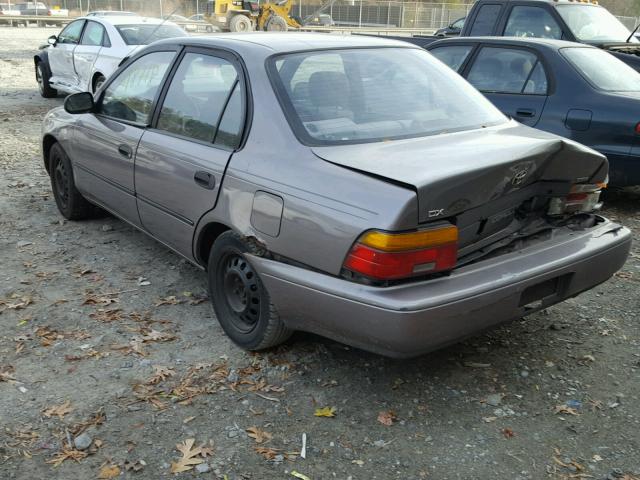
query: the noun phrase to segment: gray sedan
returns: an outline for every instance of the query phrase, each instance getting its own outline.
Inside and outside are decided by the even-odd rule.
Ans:
[[[50,173],[54,197],[63,216],[72,220],[88,219],[100,206],[153,237],[207,272],[211,299],[219,322],[233,341],[246,349],[262,349],[284,342],[294,330],[312,331],[362,348],[397,357],[414,356],[442,346],[490,326],[545,308],[604,282],[623,265],[630,249],[630,231],[598,215],[600,190],[607,178],[607,158],[574,142],[512,122],[464,80],[420,48],[401,42],[373,38],[291,33],[228,35],[212,38],[180,38],[154,43],[125,62],[95,95],[81,92],[67,97],[64,108],[53,109],[44,119],[42,144],[45,168]]]

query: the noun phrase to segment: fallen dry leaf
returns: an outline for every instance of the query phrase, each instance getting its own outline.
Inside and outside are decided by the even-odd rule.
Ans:
[[[191,470],[196,465],[203,463],[205,461],[199,456],[202,452],[200,447],[193,448],[196,439],[187,439],[183,443],[176,444],[176,448],[183,456],[176,462],[172,462],[170,469],[171,473],[178,473]]]
[[[121,471],[119,465],[106,465],[101,468],[99,472],[98,479],[112,479],[120,475]]]
[[[336,412],[336,408],[327,406],[328,407],[319,408],[315,410],[314,416],[321,417],[335,417]]]
[[[272,439],[272,435],[269,433],[256,427],[252,427],[245,429],[249,437],[252,438],[259,444],[267,442]]]
[[[580,415],[578,411],[576,409],[566,406],[568,405],[562,404],[564,405],[559,405],[555,407],[554,412],[556,414],[567,414],[576,416]]]
[[[65,447],[64,447],[62,451],[57,453],[54,457],[44,463],[51,464],[55,467],[60,466],[64,461],[69,460],[73,460],[78,462],[82,459],[87,457],[89,453]]]
[[[508,428],[505,428],[501,429],[501,432],[505,438],[509,439],[514,437],[515,435],[515,434],[512,429]]]
[[[183,301],[176,298],[176,296],[168,296],[166,297],[161,299],[154,305],[157,307],[165,305],[177,305],[183,303]]]
[[[16,380],[15,379],[12,374],[13,374],[15,370],[13,366],[9,365],[8,366],[0,367],[0,382],[13,382]]]
[[[138,460],[134,462],[132,462],[128,460],[127,459],[124,463],[124,467],[126,471],[130,471],[137,472],[142,471],[145,465],[146,467],[146,462],[143,460]]]
[[[382,411],[384,412],[380,412],[377,418],[377,421],[382,424],[387,426],[391,426],[397,419],[397,415],[392,411]]]
[[[173,369],[162,366],[157,365],[153,366],[154,370],[154,374],[144,383],[150,385],[155,385],[165,380],[166,379],[175,375],[175,371]]]
[[[292,476],[298,478],[302,480],[312,480],[308,476],[294,470],[290,472]]]
[[[71,403],[68,399],[67,401],[60,405],[50,407],[44,410],[43,413],[46,417],[58,416],[61,419],[63,419],[65,415],[70,413],[73,409]]]

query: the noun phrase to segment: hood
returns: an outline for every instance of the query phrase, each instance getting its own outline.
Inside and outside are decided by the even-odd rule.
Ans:
[[[607,158],[589,148],[567,139],[509,122],[504,126],[406,140],[352,145],[313,147],[313,152],[322,159],[344,167],[391,181],[415,190],[418,196],[419,222],[447,217],[492,201],[538,181],[551,181],[569,183],[600,182],[606,179],[608,168]]]

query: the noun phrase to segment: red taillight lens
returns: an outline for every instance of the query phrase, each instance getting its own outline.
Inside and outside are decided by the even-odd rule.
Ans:
[[[455,265],[457,258],[457,228],[452,225],[440,228],[399,234],[373,231],[365,233],[354,246],[347,257],[344,268],[376,280],[390,280],[410,277],[416,275],[439,272],[452,269]]]

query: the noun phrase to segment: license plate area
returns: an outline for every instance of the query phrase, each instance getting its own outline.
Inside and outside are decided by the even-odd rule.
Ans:
[[[525,288],[520,297],[519,307],[524,307],[526,313],[544,308],[547,302],[555,301],[557,298],[561,297],[566,290],[571,278],[572,274],[567,274],[552,278]]]

